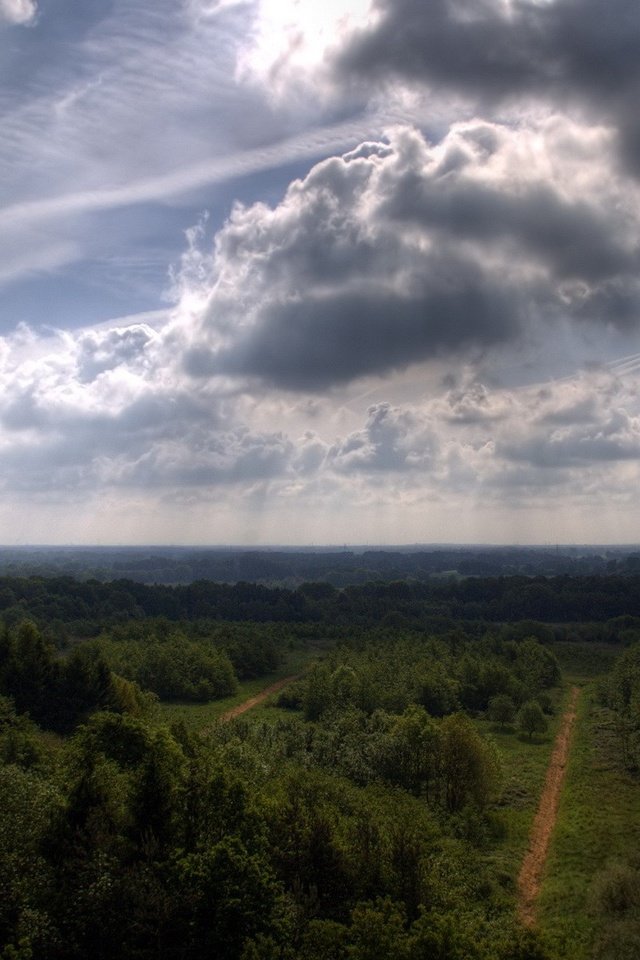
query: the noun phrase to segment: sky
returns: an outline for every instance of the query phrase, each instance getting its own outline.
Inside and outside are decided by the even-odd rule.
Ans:
[[[640,543],[640,339],[640,5],[634,0],[275,0],[0,0],[0,542],[7,544],[193,544]]]

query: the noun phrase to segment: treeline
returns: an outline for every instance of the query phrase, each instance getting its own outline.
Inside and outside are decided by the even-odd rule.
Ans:
[[[204,702],[230,696],[237,691],[239,681],[263,676],[276,670],[289,650],[305,641],[294,632],[285,633],[271,625],[203,623],[174,624],[164,619],[149,618],[112,628],[95,639],[73,644],[59,651],[43,634],[32,621],[23,621],[15,627],[0,626],[0,695],[12,696],[20,712],[28,711],[35,720],[46,728],[62,732],[70,730],[81,718],[98,709],[136,711],[132,705],[140,699],[142,689],[164,700],[198,701]]]
[[[292,586],[308,581],[324,581],[340,587],[376,580],[416,579],[426,580],[435,575],[454,571],[465,576],[557,575],[630,574],[640,572],[640,553],[624,547],[596,548],[505,547],[441,547],[436,549],[302,550],[253,550],[131,547],[127,548],[0,548],[0,573],[9,576],[49,576],[69,575],[82,579],[92,578],[103,581],[125,578],[146,583],[185,584],[202,579],[226,583],[246,581]]]
[[[199,580],[186,586],[149,586],[124,579],[103,584],[97,581],[78,581],[68,577],[50,578],[0,578],[0,618],[12,624],[29,617],[53,634],[94,635],[105,627],[149,617],[163,617],[172,621],[214,620],[372,626],[385,622],[388,626],[431,630],[439,621],[469,621],[508,622],[530,620],[569,625],[587,622],[604,623],[626,617],[626,623],[613,623],[609,634],[616,640],[620,629],[640,631],[640,577],[549,577],[472,578],[451,580],[375,582],[338,589],[327,583],[307,583],[292,591],[243,582],[228,585]]]

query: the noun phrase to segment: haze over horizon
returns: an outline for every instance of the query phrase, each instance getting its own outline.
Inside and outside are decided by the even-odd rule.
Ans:
[[[639,248],[640,234],[640,6],[629,0],[350,0],[87,0],[0,0],[0,289],[0,541],[9,544],[446,544],[631,544],[640,542]]]

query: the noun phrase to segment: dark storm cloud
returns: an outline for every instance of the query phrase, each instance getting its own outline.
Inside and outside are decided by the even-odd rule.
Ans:
[[[638,269],[638,256],[620,244],[604,214],[595,211],[585,199],[568,201],[550,186],[538,184],[525,187],[516,194],[510,194],[484,183],[461,183],[446,177],[436,179],[411,175],[402,182],[386,209],[391,217],[456,237],[491,242],[510,239],[526,254],[543,259],[558,277],[570,278],[580,277],[591,282],[621,274],[628,275]]]
[[[454,91],[486,106],[528,96],[542,96],[563,105],[570,99],[594,106],[605,120],[617,123],[625,156],[636,166],[640,160],[640,127],[636,108],[640,79],[640,7],[635,0],[555,0],[539,2],[520,0],[429,0],[377,0],[378,21],[371,27],[353,34],[338,58],[337,67],[344,77],[360,78],[368,83],[392,76]]]
[[[260,326],[248,337],[223,350],[213,359],[214,369],[235,375],[256,376],[272,384],[295,390],[320,390],[369,374],[383,374],[421,359],[432,359],[447,353],[463,352],[471,347],[484,347],[510,338],[518,322],[520,309],[515,293],[495,289],[487,278],[470,263],[448,261],[444,275],[439,275],[437,266],[425,262],[424,289],[414,297],[364,290],[357,292],[342,291],[293,302],[272,304],[262,313]]]
[[[435,81],[477,93],[479,89],[500,96],[529,86],[538,80],[546,65],[547,55],[540,64],[534,53],[549,44],[547,32],[539,27],[545,10],[520,3],[515,6],[515,16],[507,17],[503,5],[490,0],[455,3],[450,0],[379,0],[374,6],[381,16],[375,27],[355,34],[338,62],[344,71],[369,78],[393,74],[414,79]]]
[[[577,298],[571,306],[571,313],[577,319],[591,320],[600,318],[610,322],[621,329],[627,328],[632,329],[637,327],[640,311],[640,283],[633,276],[627,277],[611,277],[597,287],[591,290],[583,297]]]

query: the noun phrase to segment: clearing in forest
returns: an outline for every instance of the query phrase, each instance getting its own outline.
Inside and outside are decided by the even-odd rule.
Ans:
[[[554,745],[537,813],[532,826],[528,850],[524,858],[518,879],[519,916],[523,924],[530,927],[535,924],[535,906],[541,885],[542,876],[546,861],[551,837],[557,817],[558,806],[565,775],[572,733],[576,717],[579,688],[572,687],[569,705],[563,717],[561,726]]]
[[[244,713],[263,702],[271,695],[279,691],[289,684],[298,679],[301,675],[294,675],[282,679],[272,684],[253,697],[233,707],[224,713],[220,715],[219,719],[225,721],[230,720]]]

